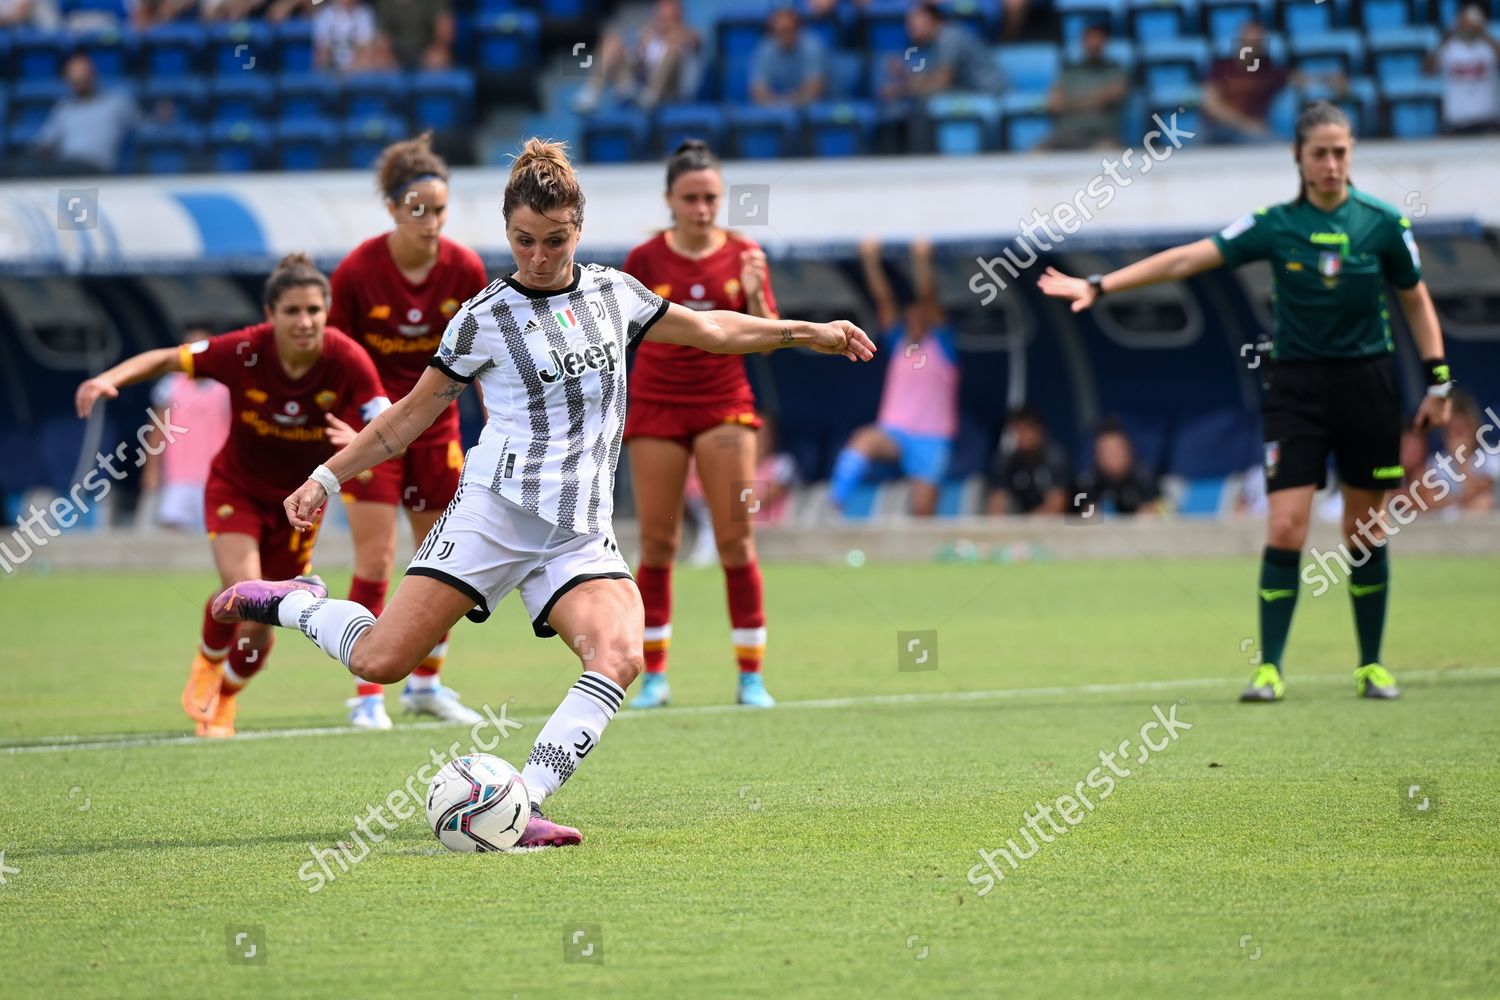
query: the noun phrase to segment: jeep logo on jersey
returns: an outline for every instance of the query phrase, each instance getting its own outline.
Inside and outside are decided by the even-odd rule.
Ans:
[[[567,378],[577,378],[590,369],[614,372],[619,364],[616,345],[611,341],[600,345],[589,345],[577,340],[566,353],[560,355],[556,349],[549,351],[551,370],[538,371],[542,383],[551,384]]]

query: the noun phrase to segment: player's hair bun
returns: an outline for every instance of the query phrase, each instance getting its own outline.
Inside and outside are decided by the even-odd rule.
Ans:
[[[262,298],[266,307],[274,309],[282,294],[294,288],[308,286],[316,286],[322,289],[325,303],[330,299],[330,288],[328,280],[305,252],[294,252],[283,257],[267,280]]]
[[[504,193],[502,213],[507,222],[514,209],[523,205],[548,218],[581,226],[585,199],[563,142],[532,138],[526,141],[520,154],[515,157]]]
[[[720,167],[719,161],[706,141],[689,137],[680,142],[667,161],[666,186],[669,192],[677,178],[685,173],[703,170],[719,171]]]

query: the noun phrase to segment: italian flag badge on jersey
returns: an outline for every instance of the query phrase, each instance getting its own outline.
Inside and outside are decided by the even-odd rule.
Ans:
[[[577,325],[576,317],[571,309],[565,309],[554,313],[555,318],[564,330],[575,328]]]

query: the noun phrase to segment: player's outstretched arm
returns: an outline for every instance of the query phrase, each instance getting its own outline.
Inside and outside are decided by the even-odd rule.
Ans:
[[[1097,288],[1086,279],[1068,276],[1049,266],[1037,283],[1043,294],[1072,301],[1072,312],[1080,312],[1092,306],[1102,294],[1119,292],[1168,281],[1179,281],[1223,264],[1223,255],[1212,239],[1206,238],[1161,252],[1102,276]]]
[[[290,522],[299,532],[313,526],[313,517],[339,485],[401,452],[434,422],[468,385],[450,378],[436,368],[428,368],[410,393],[378,414],[341,450],[310,476],[307,482],[283,502]]]
[[[748,354],[785,347],[807,347],[819,353],[844,356],[853,361],[869,361],[877,350],[864,331],[852,323],[841,320],[823,324],[786,319],[765,319],[727,310],[695,311],[674,303],[648,331],[646,340],[695,347],[712,353],[729,354]]]
[[[180,348],[171,347],[147,351],[129,358],[104,372],[80,384],[75,395],[75,407],[79,418],[87,418],[94,404],[99,398],[112,399],[117,398],[119,388],[174,372],[182,371]]]
[[[1447,374],[1442,333],[1433,303],[1424,281],[1419,281],[1410,288],[1396,290],[1397,297],[1410,329],[1420,357],[1429,371],[1429,387],[1413,420],[1418,431],[1445,426],[1451,415],[1451,401],[1448,394],[1451,389],[1451,381]],[[1440,369],[1440,374],[1434,376],[1432,369]]]

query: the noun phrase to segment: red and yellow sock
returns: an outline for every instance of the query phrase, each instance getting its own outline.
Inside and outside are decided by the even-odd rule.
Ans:
[[[220,698],[233,697],[264,667],[275,642],[274,633],[268,633],[264,645],[254,646],[247,637],[236,638],[225,663],[220,688]]]
[[[643,649],[645,668],[648,673],[660,674],[665,672],[667,656],[671,640],[671,567],[654,567],[642,565],[637,571],[636,582],[642,596],[645,612],[645,625]]]
[[[757,673],[761,670],[765,651],[767,631],[763,600],[763,582],[757,563],[753,561],[743,566],[725,568],[725,578],[735,655],[741,672]]]

